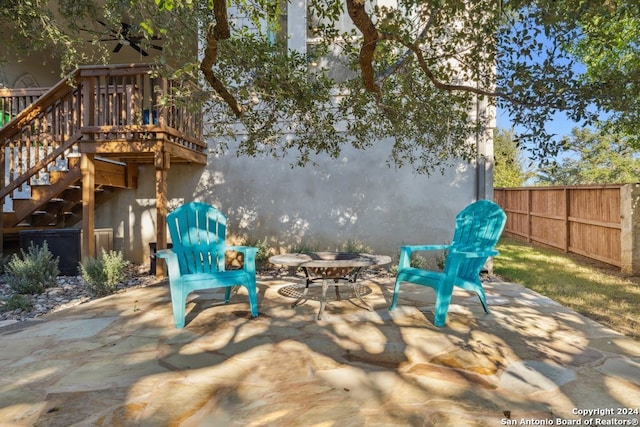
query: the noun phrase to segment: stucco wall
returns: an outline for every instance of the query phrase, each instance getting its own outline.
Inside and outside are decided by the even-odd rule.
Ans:
[[[228,216],[229,233],[251,243],[266,240],[276,250],[285,250],[291,247],[312,245],[318,249],[336,249],[348,240],[357,240],[379,253],[396,256],[401,244],[445,243],[450,240],[456,213],[476,198],[476,173],[473,165],[461,164],[442,175],[436,172],[433,176],[416,175],[408,168],[394,169],[385,164],[389,147],[381,143],[378,148],[365,151],[347,150],[340,159],[317,158],[318,165],[292,169],[287,160],[276,161],[271,159],[240,157],[210,158],[207,167],[173,165],[169,172],[169,203],[174,205],[193,200],[201,200],[216,206]],[[154,171],[152,167],[141,167],[138,190],[124,192],[96,212],[96,227],[114,227],[115,247],[123,250],[128,258],[137,262],[146,262],[149,256],[148,243],[155,239],[155,214]]]
[[[25,87],[50,87],[56,84],[60,79],[60,71],[58,65],[51,65],[43,64],[42,59],[34,57],[29,57],[19,61],[16,59],[11,59],[7,62],[12,65],[0,68],[0,85],[6,87],[12,88],[16,87],[20,88]]]

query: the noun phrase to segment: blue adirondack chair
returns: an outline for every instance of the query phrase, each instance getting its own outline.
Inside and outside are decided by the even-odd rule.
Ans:
[[[444,326],[454,287],[457,286],[466,290],[473,291],[477,294],[485,311],[489,312],[484,291],[480,279],[480,272],[488,257],[499,255],[494,248],[502,233],[506,220],[506,214],[496,203],[486,200],[480,200],[469,205],[456,215],[456,225],[452,244],[446,245],[402,246],[392,302],[388,310],[394,310],[396,306],[401,283],[408,282],[433,288],[436,295],[434,324],[439,327]],[[410,259],[413,252],[434,250],[447,251],[444,272],[431,271],[410,267]]]
[[[257,248],[245,246],[229,246],[225,245],[226,217],[214,207],[201,202],[190,202],[179,207],[167,216],[167,223],[173,246],[172,249],[158,250],[157,256],[166,260],[170,285],[173,314],[176,328],[183,328],[185,323],[186,300],[189,293],[202,289],[225,288],[225,303],[229,303],[232,287],[238,285],[245,287],[248,291],[251,313],[254,318],[258,315],[255,262]],[[244,255],[243,269],[225,270],[225,251],[237,251]]]

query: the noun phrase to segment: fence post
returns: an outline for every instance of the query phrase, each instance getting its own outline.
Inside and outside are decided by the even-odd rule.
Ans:
[[[532,242],[532,218],[531,214],[532,208],[532,192],[531,188],[527,188],[526,190],[527,202],[526,208],[527,216],[527,225],[526,234],[527,242],[530,243]]]
[[[571,190],[565,186],[563,190],[564,192],[564,252],[567,253],[569,252],[571,240],[571,228],[569,219],[571,211]]]
[[[640,184],[626,184],[621,187],[621,270],[623,274],[632,275],[636,275],[640,274]]]

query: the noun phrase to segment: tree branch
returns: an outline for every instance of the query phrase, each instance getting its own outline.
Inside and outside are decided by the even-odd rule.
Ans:
[[[390,76],[396,71],[403,66],[408,59],[412,54],[411,50],[407,49],[401,57],[395,63],[390,66],[376,77],[376,82],[380,82],[384,80]],[[429,15],[429,19],[416,39],[416,44],[421,42],[426,36],[432,24],[436,12],[434,8]],[[385,36],[385,40],[390,38]]]
[[[519,105],[540,106],[544,105],[540,103],[535,103],[523,102],[504,92],[498,91],[493,91],[478,87],[469,85],[464,85],[452,84],[443,82],[437,78],[430,68],[422,52],[417,43],[407,43],[395,35],[391,34],[381,34],[379,40],[392,40],[404,46],[415,55],[421,69],[437,89],[449,91],[464,91],[476,94],[495,98],[499,97]],[[388,69],[382,77],[387,77],[392,73]],[[395,70],[401,64],[394,64],[391,68]],[[402,58],[403,63],[407,58]]]
[[[366,90],[373,93],[380,99],[382,93],[379,82],[388,77],[404,64],[410,52],[416,56],[419,66],[436,88],[448,91],[464,91],[476,94],[495,98],[500,97],[515,104],[526,105],[532,105],[531,103],[523,102],[504,92],[488,90],[477,86],[452,84],[443,82],[437,78],[430,68],[423,54],[418,45],[419,41],[425,37],[427,31],[431,24],[431,16],[415,43],[407,43],[396,35],[380,33],[365,10],[365,0],[346,0],[348,13],[354,24],[360,31],[364,37],[359,56],[359,63],[362,74],[363,85]],[[404,46],[408,49],[405,55],[380,74],[376,77],[373,65],[375,48],[380,40],[392,40]]]
[[[411,43],[404,43],[398,38],[393,37],[396,41],[402,44],[415,54],[421,69],[437,89],[452,91],[464,91],[480,95],[491,97],[501,97],[515,103],[522,104],[518,100],[503,92],[497,91],[493,91],[478,87],[469,85],[461,85],[446,83],[439,80],[434,74],[428,65],[418,45]]]
[[[373,66],[373,59],[377,43],[382,37],[376,28],[370,17],[365,10],[365,0],[346,0],[348,13],[353,22],[363,35],[364,39],[360,50],[359,63],[362,74],[364,88],[380,97],[381,95],[381,90],[375,79],[375,72]]]
[[[213,71],[213,67],[217,61],[218,44],[219,40],[225,40],[230,38],[230,31],[227,13],[227,9],[226,0],[214,0],[214,12],[216,20],[215,25],[211,24],[207,30],[207,44],[203,58],[200,64],[200,69],[207,81],[229,106],[237,117],[241,116],[243,112],[242,106],[238,102],[232,93],[230,93],[222,82]]]

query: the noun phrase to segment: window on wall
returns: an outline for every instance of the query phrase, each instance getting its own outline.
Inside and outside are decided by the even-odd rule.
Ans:
[[[340,17],[336,21],[332,22],[325,18],[319,17],[312,6],[308,4],[306,10],[306,50],[310,57],[310,67],[312,71],[318,71],[323,70],[336,81],[343,81],[354,77],[354,72],[345,61],[342,48],[339,42],[332,45],[325,51],[325,46],[322,45],[321,34],[323,30],[328,25],[332,25],[332,29],[339,34],[351,34],[355,37],[360,37],[360,32],[353,23],[347,12],[345,2],[340,2],[342,10]],[[368,7],[372,7],[377,3],[376,0],[371,0]]]
[[[27,73],[25,73],[17,78],[14,84],[14,88],[31,88],[38,87],[38,84],[36,80],[31,74]]]
[[[268,7],[268,30],[269,38],[271,43],[282,42],[286,42],[288,33],[287,29],[288,21],[288,8],[286,0],[274,0]]]

